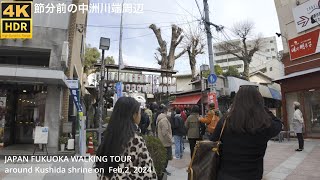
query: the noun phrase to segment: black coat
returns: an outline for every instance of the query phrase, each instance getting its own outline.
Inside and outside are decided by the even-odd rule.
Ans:
[[[148,127],[150,123],[149,117],[146,113],[142,113],[141,116],[141,120],[139,124],[139,128],[141,129],[141,133],[144,135],[147,133]]]
[[[185,136],[186,134],[186,129],[184,125],[184,122],[180,115],[175,115],[174,119],[173,117],[172,126],[172,134],[174,135],[181,136]]]

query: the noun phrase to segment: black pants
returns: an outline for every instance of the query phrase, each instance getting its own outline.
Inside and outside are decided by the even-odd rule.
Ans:
[[[167,155],[165,168],[167,168],[169,160],[172,160],[172,146],[168,147],[164,147],[166,148],[166,151]]]
[[[198,138],[188,138],[190,146],[191,155],[191,159],[194,152],[194,148],[196,144],[196,141],[201,140]]]
[[[304,141],[302,133],[297,133],[297,136],[299,144],[299,149],[304,149]]]

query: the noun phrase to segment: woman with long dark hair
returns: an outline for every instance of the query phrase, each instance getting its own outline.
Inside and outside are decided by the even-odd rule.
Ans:
[[[227,121],[222,135],[221,162],[218,174],[218,180],[261,180],[263,175],[263,160],[267,146],[267,142],[281,131],[282,125],[281,121],[278,119],[265,107],[263,98],[258,90],[257,86],[241,86],[236,96],[230,110],[219,122],[211,138],[212,141],[218,141],[223,125],[224,121]]]
[[[104,140],[98,149],[97,154],[98,157],[107,157],[107,159],[102,162],[96,162],[95,168],[104,169],[104,173],[98,174],[98,180],[119,179],[157,179],[157,177],[153,163],[144,140],[140,135],[140,131],[138,127],[141,118],[140,107],[140,103],[131,97],[122,97],[117,100],[107,128],[104,134]],[[117,162],[111,158],[113,156],[127,157],[123,161]],[[123,171],[115,173],[113,168],[121,169]]]

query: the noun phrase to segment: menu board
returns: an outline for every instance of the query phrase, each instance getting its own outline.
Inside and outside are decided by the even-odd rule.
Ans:
[[[48,127],[44,127],[38,126],[35,129],[35,133],[34,144],[47,144],[48,142]]]

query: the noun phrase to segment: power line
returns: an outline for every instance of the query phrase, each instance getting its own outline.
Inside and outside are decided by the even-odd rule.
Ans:
[[[197,6],[200,14],[201,15],[201,19],[205,18],[204,17],[201,12],[199,5],[197,0],[195,0]]]
[[[183,10],[196,19],[199,19],[191,13],[182,6],[179,4],[177,0],[175,0],[176,4],[183,9]]]
[[[86,25],[89,27],[96,27],[100,28],[115,29],[120,28],[120,26],[110,25]],[[122,27],[125,29],[149,29],[149,27]],[[178,25],[183,25],[196,22],[200,20],[195,20],[193,21],[181,23],[176,23],[178,24],[173,23],[173,24]],[[158,28],[172,27],[172,25],[166,25],[164,26],[159,26]]]
[[[157,13],[164,14],[171,14],[175,15],[186,16],[185,14],[174,13],[170,12],[159,11],[153,10],[144,10],[144,11]]]

